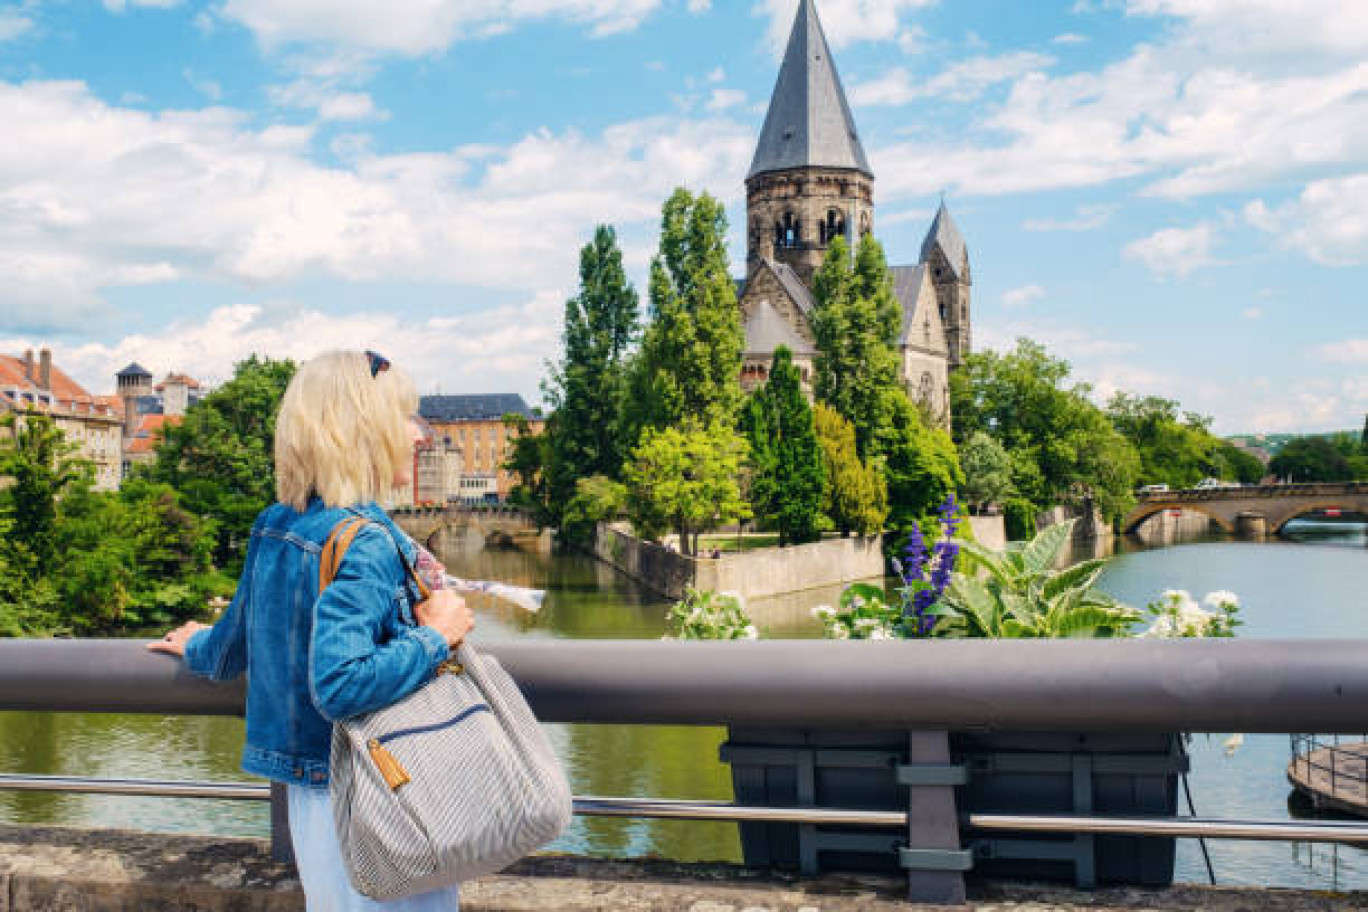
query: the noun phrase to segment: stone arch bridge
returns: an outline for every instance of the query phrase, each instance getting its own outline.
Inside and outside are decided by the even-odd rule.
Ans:
[[[511,546],[538,551],[550,549],[550,530],[540,530],[527,512],[519,508],[505,505],[471,506],[454,504],[447,507],[426,507],[396,508],[389,513],[399,527],[416,540],[431,548],[438,547],[441,537],[453,534],[478,537],[488,546]]]
[[[1249,535],[1277,534],[1289,521],[1304,515],[1336,511],[1344,515],[1357,514],[1368,519],[1368,482],[1312,483],[1266,485],[1140,493],[1137,506],[1122,520],[1122,532],[1131,533],[1148,518],[1167,510],[1193,510],[1207,515],[1232,534]]]

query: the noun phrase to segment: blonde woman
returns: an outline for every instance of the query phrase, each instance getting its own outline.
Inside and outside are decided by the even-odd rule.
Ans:
[[[194,673],[220,681],[247,675],[247,724],[242,769],[288,786],[290,830],[309,912],[344,912],[367,909],[453,912],[459,907],[456,887],[380,904],[353,890],[341,861],[327,790],[331,721],[386,707],[422,686],[474,626],[472,615],[458,594],[438,589],[429,600],[418,602],[406,569],[415,547],[376,503],[392,488],[411,484],[417,396],[409,377],[375,352],[330,352],[304,363],[288,386],[278,413],[274,446],[278,501],[260,514],[252,528],[244,570],[233,600],[216,625],[185,624],[148,648],[181,656]],[[347,551],[333,583],[319,596],[319,554],[332,528],[351,514],[370,519]]]

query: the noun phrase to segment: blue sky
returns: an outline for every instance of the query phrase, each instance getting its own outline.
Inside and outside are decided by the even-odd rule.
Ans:
[[[617,226],[637,287],[643,288],[661,203],[676,184],[714,193],[742,225],[743,181],[797,0],[19,0],[0,7],[0,350],[50,343],[60,363],[96,393],[112,390],[113,372],[130,361],[222,381],[249,351],[300,358],[336,346],[379,348],[410,369],[424,392],[519,392],[535,400],[545,360],[556,354],[563,300],[575,290],[577,253],[599,221]],[[1226,433],[1359,428],[1368,399],[1368,4],[1326,0],[820,0],[818,5],[876,175],[876,230],[894,263],[913,261],[942,191],[968,241],[973,265],[975,347],[1003,347],[1022,334],[1041,340],[1104,395],[1117,388],[1175,398]],[[741,273],[742,237],[733,231],[735,270]]]

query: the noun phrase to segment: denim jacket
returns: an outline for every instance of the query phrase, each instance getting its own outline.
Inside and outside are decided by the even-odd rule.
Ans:
[[[242,770],[276,781],[321,788],[327,785],[332,721],[382,708],[408,695],[430,679],[450,653],[444,637],[433,628],[417,625],[411,609],[417,598],[399,551],[411,562],[414,546],[376,503],[347,509],[327,508],[316,497],[302,513],[278,503],[261,512],[252,529],[244,570],[232,602],[214,627],[197,632],[187,643],[184,660],[194,673],[221,682],[247,673],[246,742],[242,757]],[[370,519],[347,550],[331,586],[319,597],[318,588],[321,549],[332,529],[350,513]]]

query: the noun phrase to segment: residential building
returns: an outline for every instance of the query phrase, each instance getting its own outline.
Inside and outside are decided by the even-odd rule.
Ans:
[[[421,397],[420,415],[436,434],[450,441],[461,454],[462,500],[506,500],[515,482],[513,475],[502,467],[508,458],[512,441],[517,435],[517,431],[505,425],[504,416],[517,414],[527,421],[531,433],[541,433],[545,423],[539,412],[532,411],[519,394],[489,394],[485,395],[433,395]]]
[[[171,373],[160,383],[153,385],[153,375],[135,361],[116,374],[116,395],[110,398],[117,400],[124,424],[123,464],[125,473],[132,465],[152,462],[155,458],[155,449],[166,426],[179,424],[189,407],[199,401],[207,392],[200,382],[184,373]]]
[[[32,350],[27,350],[22,358],[0,355],[0,412],[16,412],[19,421],[32,414],[48,414],[70,442],[76,445],[76,456],[92,463],[95,490],[116,490],[122,480],[122,414],[107,398],[93,396],[53,363],[51,351],[45,347],[40,350],[36,361]]]

